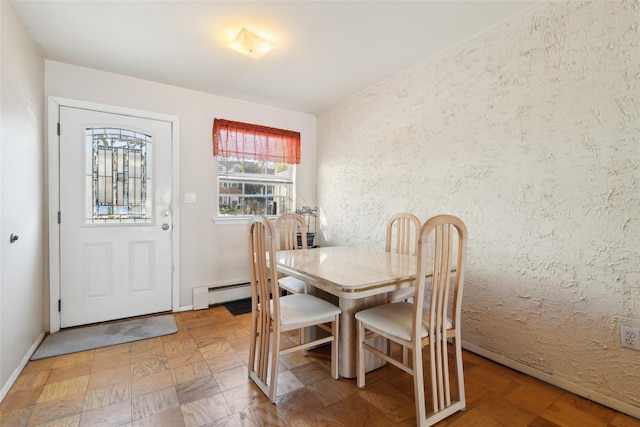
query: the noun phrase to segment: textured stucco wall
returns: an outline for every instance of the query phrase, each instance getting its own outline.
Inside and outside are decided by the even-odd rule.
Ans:
[[[469,229],[470,237],[463,314],[464,341],[593,393],[640,408],[640,353],[620,347],[620,324],[640,327],[640,2],[548,2],[444,53],[420,63],[340,104],[318,118],[317,166],[318,170],[318,199],[325,243],[383,247],[385,218],[398,211],[412,211],[424,221],[434,214],[449,213],[462,217]]]

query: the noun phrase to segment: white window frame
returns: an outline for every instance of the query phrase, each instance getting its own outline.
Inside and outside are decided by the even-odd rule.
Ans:
[[[293,212],[295,205],[296,183],[296,164],[286,164],[289,171],[289,177],[279,177],[274,175],[245,173],[229,174],[226,170],[221,167],[220,163],[227,161],[227,157],[221,156],[216,156],[216,190],[217,194],[216,201],[216,209],[215,222],[225,223],[249,222],[254,213],[241,214],[231,215],[222,213],[220,200],[222,184],[226,181],[232,181],[247,184],[278,185],[290,185],[289,195],[281,196],[286,198],[285,205],[279,209],[277,213],[267,212],[266,215],[273,219],[286,212]],[[237,197],[245,197],[244,192]],[[228,160],[231,161],[243,160],[241,159]]]

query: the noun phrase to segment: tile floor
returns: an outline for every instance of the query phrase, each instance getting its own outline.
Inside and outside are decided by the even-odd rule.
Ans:
[[[313,352],[306,357],[296,353],[281,357],[280,394],[276,405],[272,405],[247,376],[250,315],[233,316],[222,306],[205,310],[175,313],[179,331],[172,335],[67,355],[29,362],[0,406],[0,425],[4,427],[25,426],[144,426],[162,427],[197,426],[366,426],[379,427],[416,425],[411,377],[391,365],[367,374],[365,390],[357,389],[354,379],[331,380],[326,352]],[[520,426],[543,427],[566,426],[640,427],[640,421],[521,374],[466,351],[464,355],[467,409],[441,422],[437,426]]]

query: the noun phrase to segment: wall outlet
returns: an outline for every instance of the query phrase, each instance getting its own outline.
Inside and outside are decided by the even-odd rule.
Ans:
[[[621,343],[622,347],[631,348],[631,349],[640,350],[640,329],[622,325],[621,328]]]

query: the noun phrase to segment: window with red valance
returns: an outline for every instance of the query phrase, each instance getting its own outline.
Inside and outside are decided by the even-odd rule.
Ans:
[[[259,160],[295,164],[300,164],[300,133],[293,131],[240,122],[218,119],[214,119],[213,135],[214,145],[214,155],[219,156],[243,158],[253,160]]]
[[[300,163],[300,132],[273,128],[259,125],[220,119],[214,119],[213,132],[213,152],[217,159],[218,195],[218,216],[233,217],[259,214],[276,215],[291,211],[293,202],[295,165]]]

